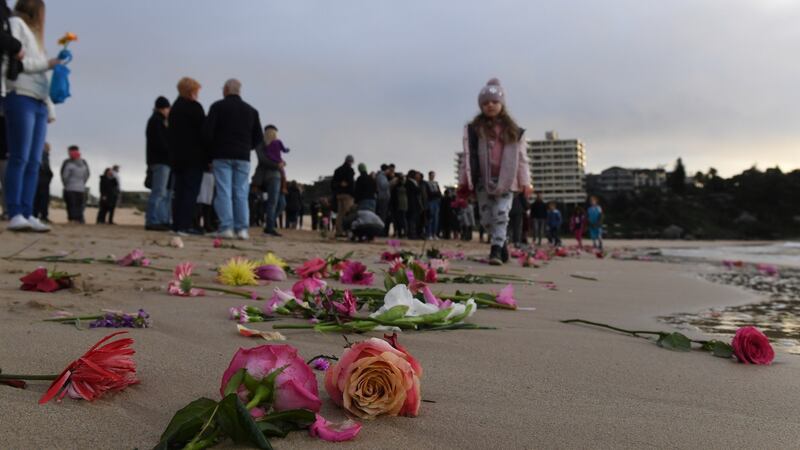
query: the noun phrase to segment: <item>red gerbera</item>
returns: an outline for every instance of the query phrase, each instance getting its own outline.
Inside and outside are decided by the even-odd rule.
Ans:
[[[131,356],[136,352],[130,347],[135,341],[130,338],[120,339],[104,344],[108,340],[120,334],[128,333],[123,331],[114,333],[100,340],[82,356],[71,363],[67,367],[51,385],[43,396],[39,399],[39,404],[44,404],[57,396],[60,401],[66,394],[73,398],[91,401],[101,396],[107,392],[122,390],[128,386],[139,382],[136,378],[136,365]]]
[[[315,258],[310,260],[309,260],[295,270],[295,273],[302,278],[325,278],[327,275],[327,261],[321,258]]]

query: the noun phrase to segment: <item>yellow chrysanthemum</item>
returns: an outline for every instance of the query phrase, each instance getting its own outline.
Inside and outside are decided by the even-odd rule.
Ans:
[[[271,252],[268,252],[265,256],[263,260],[263,265],[273,265],[278,266],[285,269],[288,265],[286,262]]]
[[[235,286],[256,285],[258,284],[255,273],[257,263],[248,260],[240,257],[236,257],[231,259],[223,266],[219,268],[219,281],[226,285]]]

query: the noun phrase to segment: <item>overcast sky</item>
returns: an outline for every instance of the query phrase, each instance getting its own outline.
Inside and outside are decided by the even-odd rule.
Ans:
[[[333,171],[348,152],[372,170],[382,162],[395,162],[400,169],[436,170],[446,183],[454,180],[453,155],[460,149],[462,125],[477,112],[476,94],[490,77],[499,77],[507,91],[509,110],[532,138],[543,138],[545,130],[556,129],[562,138],[579,138],[586,143],[589,172],[597,172],[612,165],[636,167],[670,166],[681,155],[690,172],[715,167],[726,177],[756,163],[761,169],[778,165],[785,170],[800,167],[800,2],[791,0],[636,0],[486,1],[378,0],[344,1],[185,0],[155,1],[64,0],[47,2],[47,51],[57,53],[56,39],[67,30],[78,34],[71,77],[73,97],[57,108],[58,120],[48,130],[56,168],[73,142],[80,145],[95,174],[113,163],[121,164],[124,190],[141,190],[144,171],[144,129],[156,95],[175,99],[177,79],[188,74],[203,83],[200,99],[206,109],[221,96],[221,86],[229,76],[243,81],[243,97],[260,111],[263,123],[275,123],[291,153],[286,155],[288,176],[306,183]],[[90,186],[97,190],[94,174]]]

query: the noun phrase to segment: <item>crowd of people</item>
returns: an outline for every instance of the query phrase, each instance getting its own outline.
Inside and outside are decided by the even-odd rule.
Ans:
[[[489,263],[500,264],[508,260],[508,246],[526,244],[528,235],[540,246],[545,235],[551,245],[562,245],[559,236],[564,220],[554,201],[546,205],[540,195],[531,203],[532,191],[524,133],[507,111],[505,89],[493,78],[478,92],[479,113],[464,127],[462,160],[457,188],[442,188],[432,170],[425,175],[414,169],[399,173],[394,164],[384,164],[373,173],[349,155],[331,178],[332,197],[315,199],[309,202],[313,229],[335,227],[336,234],[366,241],[380,235],[412,239],[471,239],[477,224],[481,241],[485,232],[490,243]],[[281,236],[277,229],[301,227],[305,209],[302,189],[296,181],[287,181],[283,156],[290,151],[278,137],[278,128],[271,124],[262,128],[259,112],[241,98],[242,82],[232,78],[223,83],[222,98],[211,105],[207,113],[198,100],[201,83],[186,76],[177,83],[178,96],[172,103],[163,95],[157,98],[146,128],[146,186],[151,190],[145,214],[145,229],[171,231],[180,235],[212,234],[217,237],[248,240],[250,226],[262,226],[266,235]],[[45,12],[43,0],[18,0],[12,12],[0,1],[0,50],[3,55],[1,95],[0,178],[3,188],[4,212],[9,218],[9,230],[49,231],[50,151],[46,143],[47,124],[55,120],[55,109],[49,94],[51,70],[65,61],[47,58],[43,43]],[[90,170],[78,147],[72,145],[60,170],[69,222],[83,223]],[[567,223],[580,245],[587,228],[595,247],[602,248],[602,210],[594,197],[586,210],[577,207]],[[114,223],[114,210],[120,199],[119,166],[104,169],[99,180],[100,193],[97,223]],[[254,176],[250,178],[251,150],[258,156]]]

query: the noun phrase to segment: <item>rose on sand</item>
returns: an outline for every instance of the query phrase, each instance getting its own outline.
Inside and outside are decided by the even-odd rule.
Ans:
[[[313,258],[315,259],[308,260],[295,270],[295,273],[302,278],[324,278],[327,274],[327,261],[321,258]]]
[[[345,261],[340,276],[340,281],[345,284],[366,285],[373,285],[374,273],[368,272],[365,265],[357,261]]]
[[[128,333],[123,331],[111,334],[100,340],[83,355],[68,366],[51,385],[39,401],[39,405],[46,403],[57,396],[59,401],[66,395],[76,399],[94,400],[107,392],[122,390],[130,385],[138,383],[136,376],[136,365],[131,356],[136,352],[130,347],[135,341],[130,338],[119,339],[109,343],[105,342],[118,335]]]
[[[19,279],[23,283],[19,289],[29,291],[34,291],[50,293],[58,290],[72,287],[73,283],[71,277],[66,274],[57,273],[49,274],[46,268],[41,267],[28,274]]]
[[[401,415],[415,417],[418,413],[420,405],[420,380],[422,369],[419,363],[403,347],[396,343],[396,335],[389,339],[395,344],[383,339],[373,338],[357,343],[345,351],[338,362],[326,371],[325,388],[334,403],[342,407],[351,414],[364,419],[371,419],[381,415]]]
[[[236,391],[253,417],[260,417],[268,411],[271,391],[263,384],[271,373],[277,370],[283,370],[275,379],[274,401],[272,406],[276,412],[294,409],[307,409],[318,413],[322,404],[318,396],[317,380],[311,368],[299,357],[295,348],[289,345],[263,345],[248,349],[239,348],[223,375],[219,394],[224,396],[226,387],[233,376],[241,369],[245,370],[244,379]]]
[[[118,265],[123,266],[139,266],[146,267],[150,265],[150,260],[144,257],[144,252],[140,249],[134,249],[128,254],[124,257],[116,261]]]
[[[497,294],[496,298],[496,302],[502,304],[514,307],[515,308],[517,307],[517,303],[513,296],[514,296],[514,292],[513,285],[509,283],[506,287],[505,287]]]
[[[748,325],[737,330],[731,344],[734,354],[739,362],[747,364],[766,365],[771,364],[775,356],[774,351],[767,337],[761,331],[756,328]]]
[[[323,280],[311,277],[313,278],[304,278],[298,281],[292,286],[292,291],[296,299],[304,299],[304,293],[307,292],[312,295],[316,295],[318,294],[327,287],[327,283]]]

